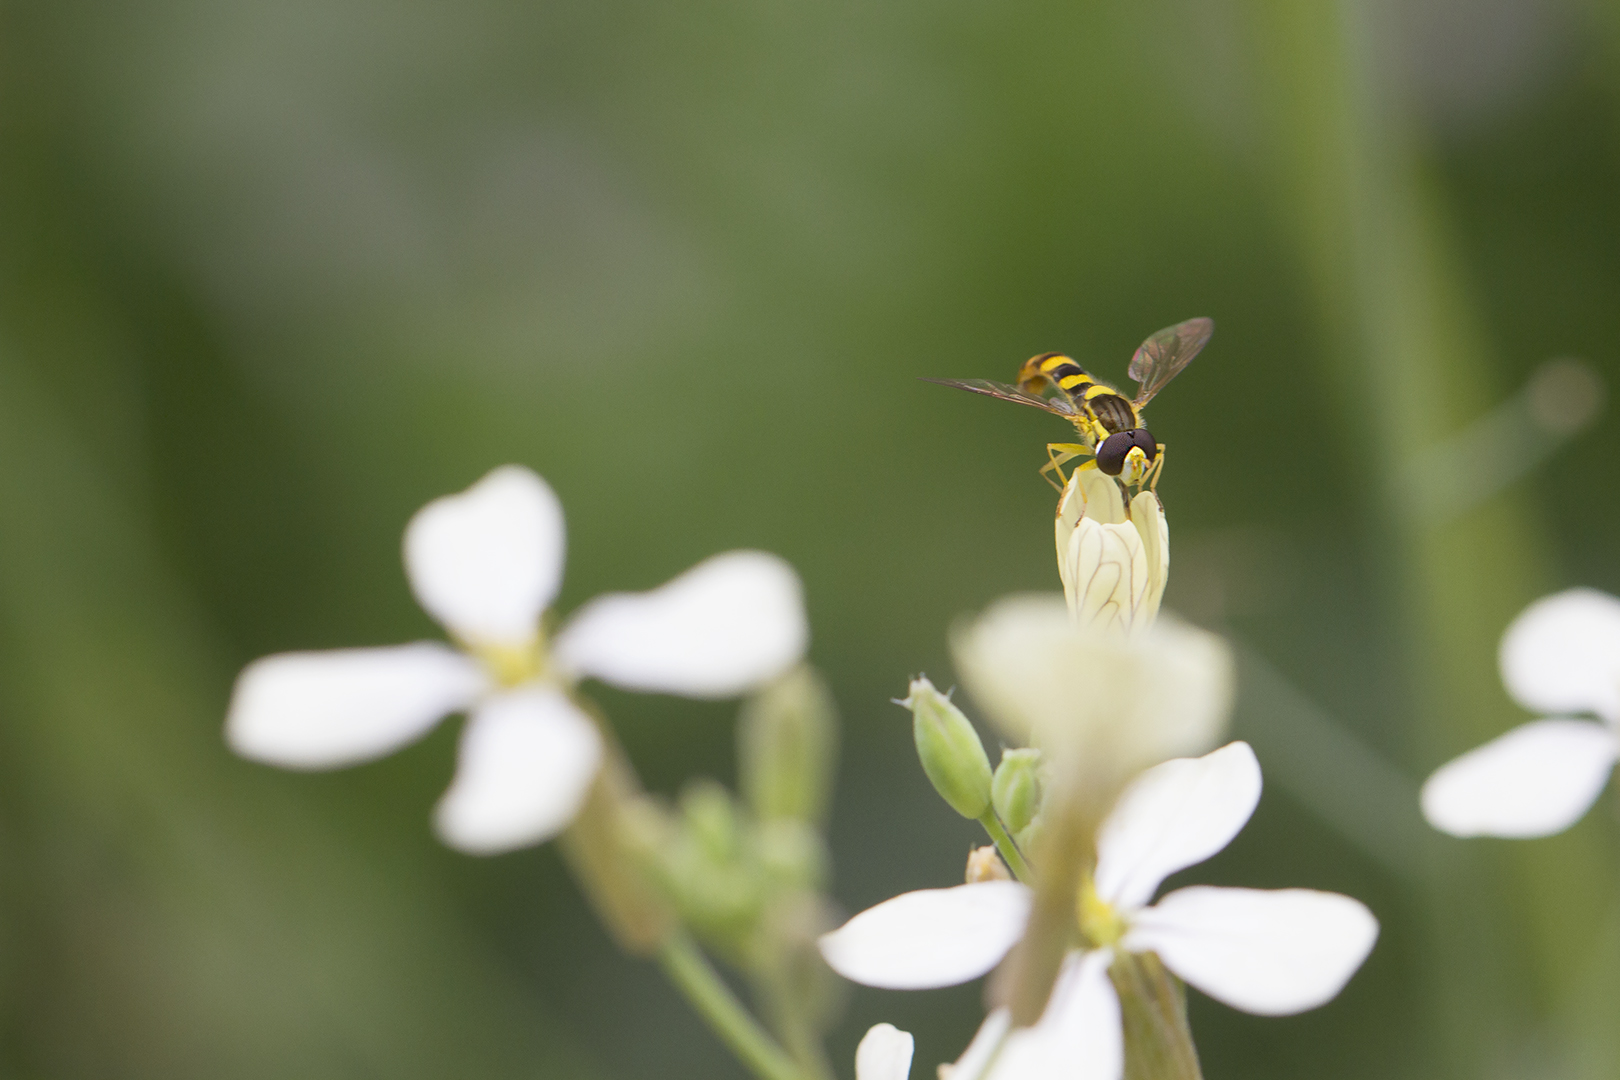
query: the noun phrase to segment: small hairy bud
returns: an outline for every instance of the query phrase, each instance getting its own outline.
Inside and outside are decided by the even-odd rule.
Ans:
[[[1041,752],[1033,749],[1003,750],[1001,761],[994,774],[992,785],[992,799],[997,815],[1010,832],[1017,834],[1028,826],[1039,811],[1041,803],[1041,788],[1037,772]]]
[[[964,817],[975,820],[983,816],[990,805],[992,774],[987,756],[976,730],[965,715],[924,676],[911,682],[909,696],[899,703],[913,711],[915,745],[925,772],[941,797]]]

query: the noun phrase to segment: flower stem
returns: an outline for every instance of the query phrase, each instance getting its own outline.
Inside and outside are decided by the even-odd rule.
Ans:
[[[687,934],[678,930],[669,935],[657,954],[667,976],[738,1058],[761,1080],[803,1080],[802,1074],[793,1061],[744,1007]]]
[[[1016,845],[998,818],[993,808],[987,808],[984,813],[978,820],[992,840],[1001,856],[1019,882],[1026,884],[1032,883],[1032,873]]]
[[[1108,971],[1120,1000],[1125,1047],[1125,1080],[1203,1080],[1197,1054],[1186,1018],[1184,993],[1178,981],[1152,953],[1136,954],[1120,952]]]

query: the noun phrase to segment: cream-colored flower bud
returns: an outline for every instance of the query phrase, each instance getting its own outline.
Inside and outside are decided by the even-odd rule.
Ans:
[[[985,845],[972,850],[967,861],[965,873],[965,883],[974,884],[989,881],[1012,881],[1012,875],[994,845]]]
[[[1167,521],[1157,496],[1148,490],[1136,494],[1127,508],[1119,482],[1095,469],[1075,469],[1060,499],[1055,525],[1057,559],[1067,601],[1074,620],[1112,631],[1138,632],[1156,619],[1167,580],[1169,561]]]

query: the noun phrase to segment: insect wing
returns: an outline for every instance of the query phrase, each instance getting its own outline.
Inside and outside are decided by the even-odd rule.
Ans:
[[[1214,329],[1213,320],[1198,317],[1161,330],[1149,337],[1135,352],[1128,369],[1128,375],[1140,385],[1132,404],[1139,408],[1145,405],[1205,347]]]
[[[1047,398],[1028,393],[1012,385],[986,380],[959,380],[926,378],[922,381],[959,388],[972,392],[1038,408],[1057,415],[1068,417],[1075,415],[1075,409],[1068,399],[1059,397]]]

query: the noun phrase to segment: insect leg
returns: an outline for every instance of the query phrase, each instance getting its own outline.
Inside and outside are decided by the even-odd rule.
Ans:
[[[1093,454],[1093,449],[1083,444],[1047,443],[1049,462],[1040,469],[1040,474],[1061,493],[1067,485],[1068,477],[1064,476],[1061,468],[1063,464],[1076,457]],[[1058,477],[1062,480],[1062,484],[1053,481],[1049,473],[1057,471]]]
[[[1159,442],[1157,446],[1155,460],[1149,471],[1150,481],[1146,484],[1147,490],[1156,492],[1156,486],[1162,471],[1165,453],[1167,448],[1165,444]]]

